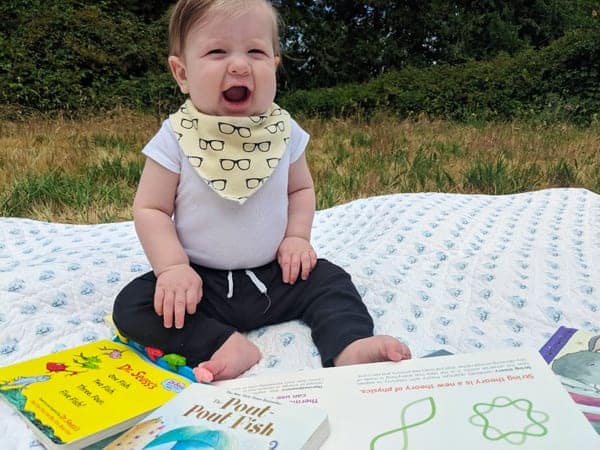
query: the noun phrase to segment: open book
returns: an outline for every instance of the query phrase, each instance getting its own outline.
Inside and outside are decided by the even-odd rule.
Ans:
[[[204,384],[193,384],[167,403],[156,410],[108,446],[105,450],[115,450],[170,449],[174,448],[228,450],[314,450],[319,449],[329,434],[329,425],[326,412],[321,408],[296,405],[233,392]]]
[[[358,449],[372,450],[411,449],[511,450],[518,448],[526,450],[568,449],[593,450],[600,448],[600,439],[537,351],[533,349],[518,348],[509,350],[414,359],[397,363],[379,363],[320,369],[236,379],[216,383],[219,387],[250,395],[267,396],[300,404],[317,405],[327,410],[331,427],[331,435],[323,446],[323,450]]]
[[[0,368],[0,397],[17,410],[47,449],[80,449],[123,431],[139,420],[143,416],[169,400],[191,383],[187,378],[161,368],[136,352],[132,347],[109,340],[100,340],[41,357],[17,363]]]

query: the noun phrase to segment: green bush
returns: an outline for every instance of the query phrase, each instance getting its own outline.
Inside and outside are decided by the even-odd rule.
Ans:
[[[120,98],[111,95],[118,85],[122,85],[121,92],[132,80],[147,79],[148,74],[166,72],[165,26],[162,19],[149,23],[143,22],[141,18],[125,11],[114,15],[107,14],[101,8],[104,2],[92,5],[66,0],[41,2],[12,0],[0,4],[0,15],[3,19],[0,25],[0,103],[20,105],[24,108],[45,111],[73,111],[89,108],[110,108],[115,102],[140,103],[141,92],[128,92]]]
[[[74,0],[4,0],[0,7],[0,115],[18,115],[24,111],[61,112],[72,115],[124,106],[166,114],[180,104],[183,99],[166,67],[166,9],[171,2],[167,0],[120,2],[109,0],[86,2]],[[527,50],[514,56],[502,55],[488,61],[473,61],[457,65],[440,64],[422,68],[410,67],[385,73],[369,82],[312,90],[299,90],[281,94],[277,101],[292,112],[326,116],[368,115],[378,109],[389,110],[404,118],[421,114],[461,121],[499,120],[525,118],[546,121],[564,120],[587,124],[595,120],[600,109],[600,30],[590,27],[569,33],[540,50]]]
[[[457,65],[443,65],[420,69],[409,67],[400,71],[389,72],[365,84],[351,84],[330,88],[307,91],[300,90],[283,96],[279,102],[291,111],[310,115],[333,116],[360,114],[370,114],[374,109],[387,108],[403,118],[422,114],[459,121],[506,120],[521,118],[549,121],[564,120],[584,124],[597,120],[596,115],[600,109],[600,45],[600,30],[582,30],[568,34],[540,51],[527,50],[515,56],[501,55],[489,61],[479,62],[475,61]]]

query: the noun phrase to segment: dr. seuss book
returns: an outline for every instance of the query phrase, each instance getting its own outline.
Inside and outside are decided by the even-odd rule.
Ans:
[[[600,334],[560,326],[557,330],[540,350],[540,352],[553,371],[559,378],[561,382],[572,398],[595,429],[600,435]]]
[[[600,438],[581,413],[538,352],[533,349],[520,348],[508,350],[414,359],[397,363],[389,362],[309,370],[288,374],[262,375],[214,383],[220,387],[237,392],[322,407],[327,411],[332,432],[322,450],[436,450],[445,449],[478,450],[600,450]]]
[[[191,383],[187,378],[163,369],[141,356],[129,346],[109,340],[101,340],[0,368],[0,397],[14,407],[21,415],[43,444],[49,449],[79,449],[125,430],[144,415],[163,404]]]
[[[329,434],[329,426],[326,413],[322,408],[295,405],[237,393],[204,384],[192,384],[177,396],[156,410],[109,445],[105,450],[134,450],[149,449],[162,450],[178,448],[185,449],[237,450],[310,450],[319,449]]]

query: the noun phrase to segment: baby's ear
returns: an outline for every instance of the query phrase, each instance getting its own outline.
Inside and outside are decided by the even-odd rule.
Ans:
[[[274,57],[275,65],[275,69],[278,69],[280,65],[281,59],[280,55],[278,54],[277,53]]]
[[[189,93],[188,83],[185,65],[183,61],[180,57],[174,55],[170,55],[168,59],[168,63],[173,77],[176,81],[182,93],[185,94]]]

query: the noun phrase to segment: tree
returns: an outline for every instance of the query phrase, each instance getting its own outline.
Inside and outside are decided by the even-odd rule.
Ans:
[[[503,52],[513,54],[528,47],[542,48],[571,29],[583,26],[599,26],[592,16],[593,7],[600,11],[600,0],[392,0],[360,1],[338,0],[275,0],[275,4],[284,20],[283,33],[285,70],[283,80],[283,90],[300,87],[307,88],[330,86],[342,83],[365,81],[388,69],[401,69],[407,65],[426,66],[432,64],[458,63],[473,59],[482,60],[491,58]]]

